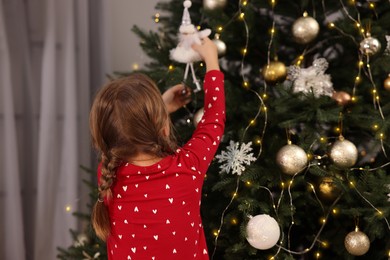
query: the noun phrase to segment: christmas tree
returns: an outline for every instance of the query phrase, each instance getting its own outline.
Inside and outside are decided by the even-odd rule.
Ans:
[[[369,1],[363,0],[262,1],[258,0],[193,0],[189,10],[192,22],[199,30],[210,28],[219,52],[221,68],[225,75],[227,118],[225,134],[218,154],[209,169],[203,189],[202,214],[211,259],[386,259],[390,257],[390,98],[390,2],[386,0]],[[181,81],[196,89],[193,80],[186,77],[185,65],[170,60],[170,52],[178,44],[178,30],[183,16],[183,0],[173,0],[157,4],[155,17],[156,31],[146,32],[137,26],[132,29],[141,39],[141,47],[151,59],[144,71],[155,80],[162,91]],[[193,102],[171,116],[182,144],[189,138],[202,114],[202,91],[193,94]],[[204,74],[204,63],[194,63],[195,73],[200,80]]]

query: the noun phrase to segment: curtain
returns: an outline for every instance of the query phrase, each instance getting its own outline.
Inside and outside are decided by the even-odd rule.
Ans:
[[[97,88],[104,83],[106,74],[111,72],[108,52],[109,46],[107,24],[108,7],[106,1],[70,0],[65,1],[53,0],[26,1],[22,0],[0,0],[0,181],[0,231],[2,235],[0,239],[0,259],[19,260],[30,259],[49,260],[56,259],[57,247],[66,247],[74,243],[68,229],[78,230],[83,226],[72,213],[78,211],[85,211],[88,200],[88,189],[80,180],[91,177],[81,171],[80,166],[92,167],[91,152],[88,125],[88,116],[91,98]]]

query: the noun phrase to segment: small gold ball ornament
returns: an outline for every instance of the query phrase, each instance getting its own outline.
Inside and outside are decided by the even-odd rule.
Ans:
[[[325,201],[331,202],[335,200],[341,193],[341,191],[340,187],[337,186],[333,177],[323,177],[320,181],[318,185],[318,194],[320,198],[321,199]]]
[[[347,235],[345,238],[344,244],[346,249],[350,254],[355,256],[359,256],[363,255],[367,253],[370,247],[370,241],[367,235],[356,228],[356,230],[349,233]]]
[[[363,54],[368,55],[368,56],[373,55],[379,52],[381,48],[381,44],[380,44],[379,40],[373,37],[368,33],[367,32],[367,37],[360,42],[360,50]]]
[[[303,17],[298,18],[293,24],[292,29],[292,33],[295,41],[300,44],[305,44],[309,43],[314,40],[317,36],[320,28],[318,23],[315,19],[311,17],[305,12],[303,16]]]
[[[390,73],[386,79],[385,79],[383,84],[385,89],[385,90],[390,91]]]
[[[344,91],[335,91],[332,96],[332,100],[333,99],[340,105],[344,105],[348,104],[351,100],[351,95]]]
[[[340,137],[340,139],[335,142],[332,146],[332,147],[330,151],[330,157],[335,165],[340,168],[347,168],[351,167],[356,163],[358,156],[358,151],[355,145],[351,142],[347,140],[342,137]]]
[[[290,144],[283,146],[278,152],[276,157],[276,161],[283,173],[290,175],[294,175],[298,173],[304,169],[307,165],[308,160],[306,152],[300,147],[296,145],[292,144]]]
[[[283,82],[286,79],[287,75],[287,71],[286,67],[282,62],[278,61],[271,61],[269,64],[265,65],[262,69],[262,74],[267,84],[273,85],[279,82]]]
[[[224,8],[226,6],[227,0],[203,0],[203,6],[205,10],[212,11]]]
[[[214,39],[212,40],[216,46],[217,48],[218,56],[221,57],[225,55],[226,53],[227,47],[225,43],[220,39],[218,34],[216,34]]]
[[[204,114],[204,109],[203,107],[199,109],[195,114],[193,119],[193,123],[196,128],[198,124],[201,120]]]

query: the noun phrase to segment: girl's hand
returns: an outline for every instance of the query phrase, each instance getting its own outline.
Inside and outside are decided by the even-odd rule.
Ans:
[[[191,89],[182,84],[179,84],[172,87],[165,91],[162,95],[163,100],[166,106],[168,113],[172,113],[189,103],[191,99]]]
[[[202,39],[202,44],[199,45],[197,44],[192,45],[192,48],[199,53],[199,54],[205,62],[206,64],[206,69],[207,71],[214,70],[220,70],[219,66],[218,53],[217,48],[213,41],[206,37]]]

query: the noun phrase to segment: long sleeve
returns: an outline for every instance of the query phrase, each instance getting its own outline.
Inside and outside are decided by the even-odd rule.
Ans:
[[[192,138],[183,146],[183,150],[190,154],[191,162],[198,171],[205,173],[217,150],[223,134],[225,125],[225,105],[224,82],[224,76],[222,72],[215,70],[207,72],[204,79],[204,90],[205,94],[204,103],[204,114],[193,134]]]

